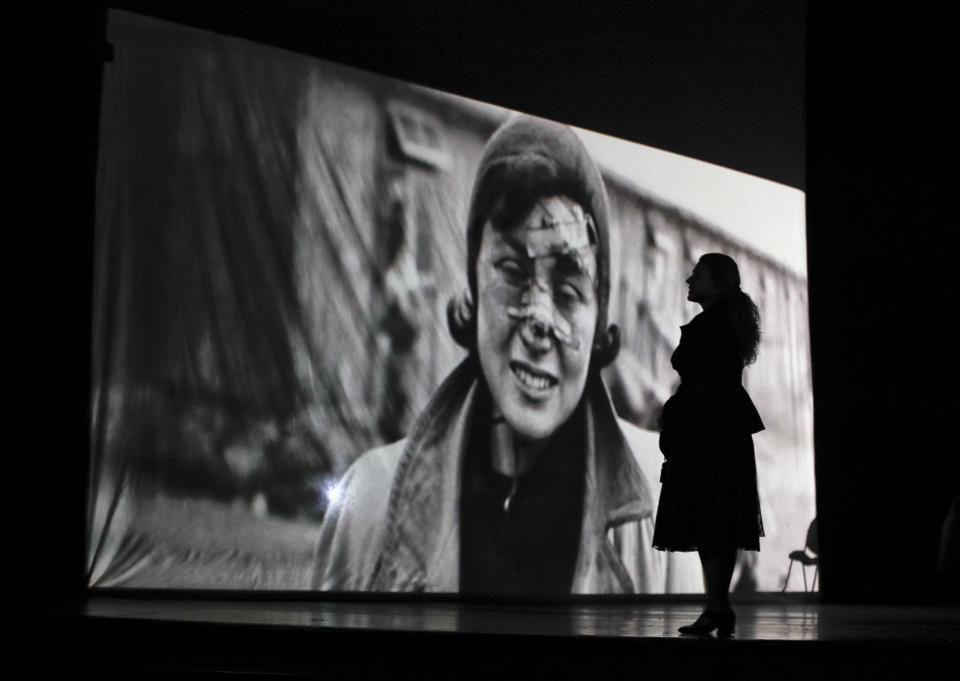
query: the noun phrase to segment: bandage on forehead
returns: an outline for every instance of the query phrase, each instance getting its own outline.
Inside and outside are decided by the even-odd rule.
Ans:
[[[526,241],[527,257],[532,259],[562,255],[569,255],[580,261],[586,251],[597,244],[596,229],[591,216],[585,213],[578,204],[564,201],[565,215],[560,215],[550,212],[542,202],[538,204],[542,211],[538,220],[533,220],[528,226]]]
[[[576,350],[581,346],[574,332],[573,324],[558,311],[553,303],[551,293],[535,281],[523,294],[520,307],[511,306],[507,308],[507,314],[510,319],[525,324],[539,323],[544,325],[556,340]]]

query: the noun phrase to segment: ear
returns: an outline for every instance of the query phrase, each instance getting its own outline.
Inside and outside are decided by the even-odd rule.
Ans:
[[[447,305],[447,320],[450,333],[456,343],[470,351],[474,352],[476,341],[476,322],[472,298],[468,288],[460,294],[452,296]]]
[[[620,347],[620,334],[618,326],[614,324],[609,326],[606,330],[598,332],[593,347],[593,360],[597,369],[601,369],[612,363],[618,354]]]

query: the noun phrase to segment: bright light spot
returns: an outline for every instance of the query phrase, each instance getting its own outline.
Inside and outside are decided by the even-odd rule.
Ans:
[[[339,484],[329,484],[324,486],[324,492],[327,498],[329,505],[333,505],[339,502],[342,497],[342,486]]]

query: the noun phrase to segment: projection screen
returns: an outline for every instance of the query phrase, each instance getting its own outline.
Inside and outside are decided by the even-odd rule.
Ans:
[[[107,35],[115,54],[104,70],[97,183],[87,575],[90,587],[224,590],[460,592],[463,574],[500,560],[483,552],[494,536],[465,499],[464,451],[476,449],[477,427],[458,389],[482,391],[485,379],[448,328],[448,303],[468,289],[468,210],[485,143],[516,112],[290,52],[123,12],[109,11]],[[544,595],[579,593],[694,593],[704,591],[697,554],[653,551],[649,534],[661,487],[657,416],[680,379],[669,362],[681,330],[701,309],[686,299],[686,280],[701,254],[723,251],[739,264],[743,288],[756,300],[763,323],[759,357],[742,375],[767,429],[754,436],[764,535],[759,552],[740,552],[732,587],[735,592],[778,591],[784,586],[791,551],[803,548],[815,506],[803,192],[762,179],[593,132],[572,129],[602,174],[608,203],[608,322],[620,327],[620,349],[592,400],[608,399],[620,421],[601,422],[621,433],[599,433],[584,456],[605,460],[615,449],[626,457],[611,474],[582,462],[563,493],[546,485],[547,517],[567,540],[552,542],[529,517],[523,560],[574,575],[573,586],[545,587]],[[593,516],[629,493],[638,531]],[[518,503],[537,475],[516,475]],[[440,435],[422,426],[426,412],[440,415]],[[803,589],[795,569],[788,590]]]

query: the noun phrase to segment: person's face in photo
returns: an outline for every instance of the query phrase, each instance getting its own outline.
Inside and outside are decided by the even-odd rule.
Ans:
[[[719,296],[719,290],[708,268],[702,262],[698,262],[690,276],[686,281],[688,285],[688,292],[687,299],[692,302],[702,304],[710,301]]]
[[[477,344],[480,363],[494,402],[510,426],[522,439],[535,441],[547,438],[573,414],[586,384],[598,313],[596,290],[597,266],[592,228],[580,206],[564,197],[551,197],[537,202],[530,211],[513,226],[497,232],[489,223],[484,227],[477,263]]]

